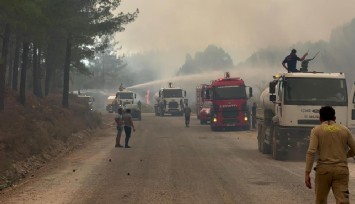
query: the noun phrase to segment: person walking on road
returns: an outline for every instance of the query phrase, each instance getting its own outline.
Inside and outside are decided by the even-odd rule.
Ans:
[[[312,188],[310,174],[313,164],[316,151],[318,154],[317,166],[314,168],[315,172],[315,184],[316,204],[326,204],[328,195],[331,187],[337,203],[349,203],[349,192],[348,188],[349,180],[349,171],[347,162],[347,158],[355,156],[355,142],[349,129],[342,125],[335,123],[335,111],[331,106],[321,107],[319,112],[321,124],[313,128],[311,132],[309,146],[306,157],[305,180],[306,186],[310,189]]]
[[[123,108],[121,107],[119,107],[117,111],[117,115],[115,117],[116,127],[117,131],[116,142],[115,147],[123,147],[120,143],[122,133],[124,126],[124,122],[122,116],[123,118]]]
[[[291,53],[287,56],[285,58],[282,63],[283,67],[290,73],[291,72],[298,72],[300,71],[296,69],[297,61],[303,61],[308,54],[308,52],[304,54],[302,58],[300,58],[295,54],[297,53],[296,49],[292,49]],[[286,66],[287,63],[287,68]]]
[[[131,137],[132,130],[132,128],[134,132],[135,130],[135,129],[132,118],[131,111],[130,109],[126,109],[125,113],[122,118],[123,118],[124,124],[124,129],[126,137],[125,138],[125,148],[130,148],[132,147],[128,145],[130,137]]]
[[[190,121],[191,109],[188,105],[187,103],[184,108],[185,122],[186,127],[190,127],[189,126]]]

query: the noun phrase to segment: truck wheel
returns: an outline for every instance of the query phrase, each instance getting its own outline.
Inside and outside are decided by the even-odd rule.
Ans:
[[[257,141],[258,141],[258,151],[261,152],[261,141],[262,141],[260,137],[260,130],[258,125]]]
[[[261,146],[262,146],[261,142],[262,142],[261,136],[262,130],[261,132],[262,128],[262,125],[258,125],[258,129],[256,130],[258,130],[257,134],[258,146],[258,151],[261,152]]]
[[[278,144],[277,145],[275,135],[272,140],[272,157],[276,160],[280,160],[278,161],[285,160],[285,155],[283,151],[277,150],[280,148]]]
[[[270,145],[266,143],[265,142],[264,140],[260,140],[261,145],[260,149],[261,153],[266,154],[270,154]]]
[[[259,151],[264,154],[268,154],[272,153],[270,152],[271,148],[270,150],[270,145],[266,143],[265,142],[265,128],[264,128],[260,125],[258,128],[258,148],[260,148],[260,150]]]

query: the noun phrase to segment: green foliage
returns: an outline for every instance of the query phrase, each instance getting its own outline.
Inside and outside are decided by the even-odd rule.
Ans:
[[[106,88],[108,89],[113,88],[117,88],[119,84],[123,79],[123,70],[126,65],[122,59],[122,57],[117,57],[109,48],[105,53],[100,53],[96,54],[95,58],[89,61],[87,66],[77,67],[77,71],[76,75],[72,79],[73,86],[77,89],[85,89],[102,88]]]
[[[186,57],[185,63],[183,64],[178,73],[178,75],[183,75],[197,73],[202,72],[200,71],[220,70],[224,71],[234,67],[233,62],[229,54],[224,51],[223,49],[218,47],[214,45],[209,45],[205,50],[204,52],[198,52],[196,53],[194,58],[193,59],[189,53]]]

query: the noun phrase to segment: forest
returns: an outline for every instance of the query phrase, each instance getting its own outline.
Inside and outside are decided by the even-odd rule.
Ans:
[[[113,34],[124,31],[126,25],[132,22],[137,18],[139,10],[127,13],[119,12],[120,0],[1,0],[0,5],[0,106],[0,111],[6,108],[4,102],[6,90],[12,90],[18,93],[18,99],[21,104],[26,104],[26,91],[30,89],[35,97],[45,97],[52,92],[62,93],[62,107],[68,107],[69,85],[72,78],[71,73],[78,73],[86,75],[92,74],[87,65],[87,61],[97,61],[96,56],[110,56],[110,50],[114,44]]]

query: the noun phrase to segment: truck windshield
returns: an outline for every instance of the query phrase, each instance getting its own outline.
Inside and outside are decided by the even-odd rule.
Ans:
[[[216,100],[220,100],[237,99],[242,99],[246,98],[246,91],[244,86],[222,86],[220,87],[214,87],[213,90],[213,98]]]
[[[116,97],[119,97],[121,99],[133,99],[134,97],[133,98],[133,93],[129,92],[117,92],[116,95]]]
[[[167,90],[163,90],[163,94],[164,98],[173,98],[182,97],[182,90],[180,89],[165,89]]]
[[[338,79],[300,78],[288,78],[285,84],[285,104],[294,105],[330,105],[343,106],[347,106],[347,94],[346,83],[345,79]]]

